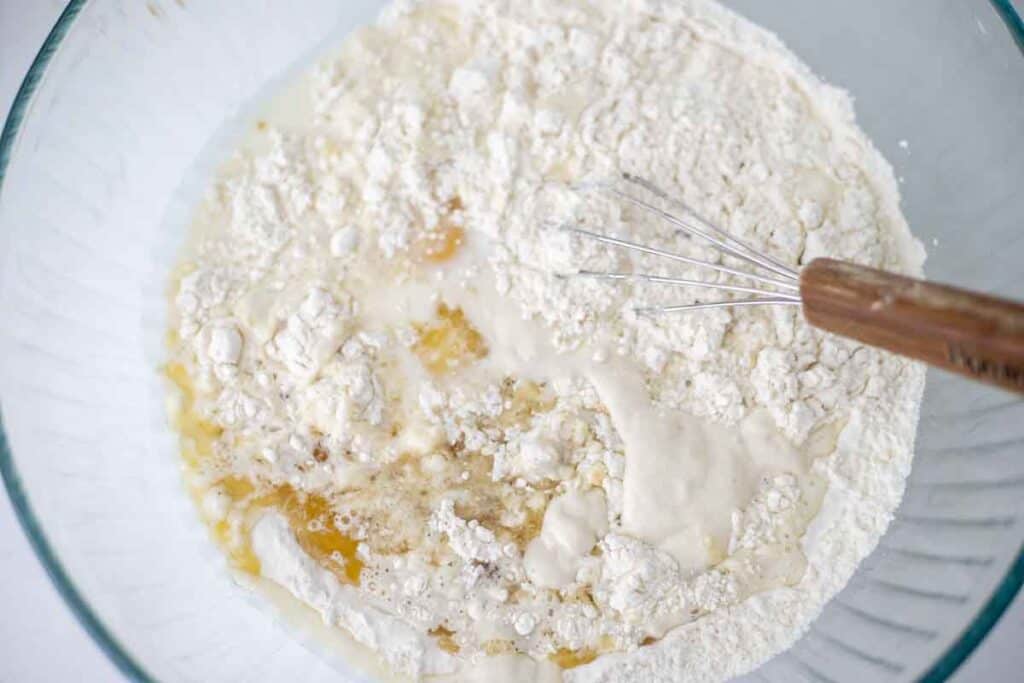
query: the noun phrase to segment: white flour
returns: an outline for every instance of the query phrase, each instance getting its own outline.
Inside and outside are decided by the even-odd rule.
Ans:
[[[183,266],[173,305],[172,361],[187,377],[179,425],[195,452],[189,476],[207,518],[238,566],[277,582],[409,676],[447,675],[459,680],[717,681],[746,671],[793,643],[879,540],[899,502],[911,458],[924,370],[916,365],[813,330],[790,308],[642,316],[639,305],[691,303],[706,292],[627,281],[611,283],[572,276],[578,269],[649,272],[707,280],[708,273],[582,241],[559,228],[574,225],[712,260],[716,252],[610,196],[575,185],[633,174],[651,180],[727,231],[794,268],[822,254],[915,274],[924,255],[906,228],[890,168],[855,125],[846,94],[821,83],[772,36],[705,0],[569,2],[462,0],[453,3],[399,2],[290,96],[306,98],[312,111],[262,124],[213,189],[198,216],[198,239]]]

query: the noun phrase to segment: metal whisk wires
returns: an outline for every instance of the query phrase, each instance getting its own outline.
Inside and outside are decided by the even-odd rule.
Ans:
[[[607,193],[655,215],[684,233],[704,240],[721,253],[743,262],[746,269],[736,268],[695,258],[571,226],[563,226],[564,230],[607,245],[640,253],[644,253],[750,281],[750,285],[730,284],[637,273],[604,272],[580,270],[577,276],[609,280],[636,280],[666,285],[703,288],[754,295],[747,298],[679,305],[645,307],[637,310],[642,313],[662,313],[762,305],[801,305],[798,272],[756,250],[705,220],[684,204],[670,198],[662,191],[645,180],[626,174],[624,180],[680,207],[683,216],[675,215],[635,195],[607,184],[596,184],[581,186],[582,190],[596,189]]]

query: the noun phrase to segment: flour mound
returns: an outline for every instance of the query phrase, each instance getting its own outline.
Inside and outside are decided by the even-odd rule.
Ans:
[[[299,121],[271,121],[226,167],[199,212],[197,242],[179,272],[172,307],[172,357],[182,395],[190,481],[203,500],[203,513],[235,564],[275,581],[411,676],[477,673],[584,681],[717,681],[748,671],[793,643],[879,541],[899,503],[910,464],[924,374],[921,366],[812,329],[792,306],[646,316],[636,309],[724,298],[701,289],[577,277],[579,270],[644,273],[743,285],[743,279],[595,243],[563,228],[572,226],[727,265],[737,265],[705,243],[602,189],[613,186],[673,212],[687,208],[793,270],[822,255],[919,275],[924,255],[901,217],[893,172],[855,123],[848,95],[821,82],[774,37],[709,0],[600,0],[592,3],[402,0],[301,85],[313,108]],[[663,195],[628,180],[651,180]]]

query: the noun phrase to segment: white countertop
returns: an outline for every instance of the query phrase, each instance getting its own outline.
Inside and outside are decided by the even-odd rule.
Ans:
[[[119,681],[122,677],[76,621],[53,587],[22,532],[6,494],[0,494],[0,564],[2,571],[0,591],[0,683],[26,683],[64,681]],[[0,112],[5,116],[26,71],[65,3],[61,0],[0,0]],[[1020,680],[1024,664],[1024,599],[1019,595],[990,635],[954,677],[955,683],[973,683]],[[1024,0],[1014,0],[1019,10],[1024,10]]]

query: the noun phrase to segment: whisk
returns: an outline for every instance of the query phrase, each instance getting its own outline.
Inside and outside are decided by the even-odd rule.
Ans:
[[[816,258],[798,271],[734,238],[646,180],[626,174],[624,180],[679,208],[680,214],[671,213],[633,193],[605,184],[585,186],[607,192],[620,200],[651,213],[688,235],[704,241],[717,251],[741,264],[736,267],[698,259],[573,226],[564,226],[565,231],[617,248],[651,255],[746,281],[746,285],[628,272],[579,271],[576,276],[610,280],[635,280],[664,285],[701,288],[745,295],[741,298],[637,309],[644,314],[670,314],[708,309],[760,306],[799,306],[808,322],[815,327],[1013,391],[1024,393],[1024,304],[829,258]]]

